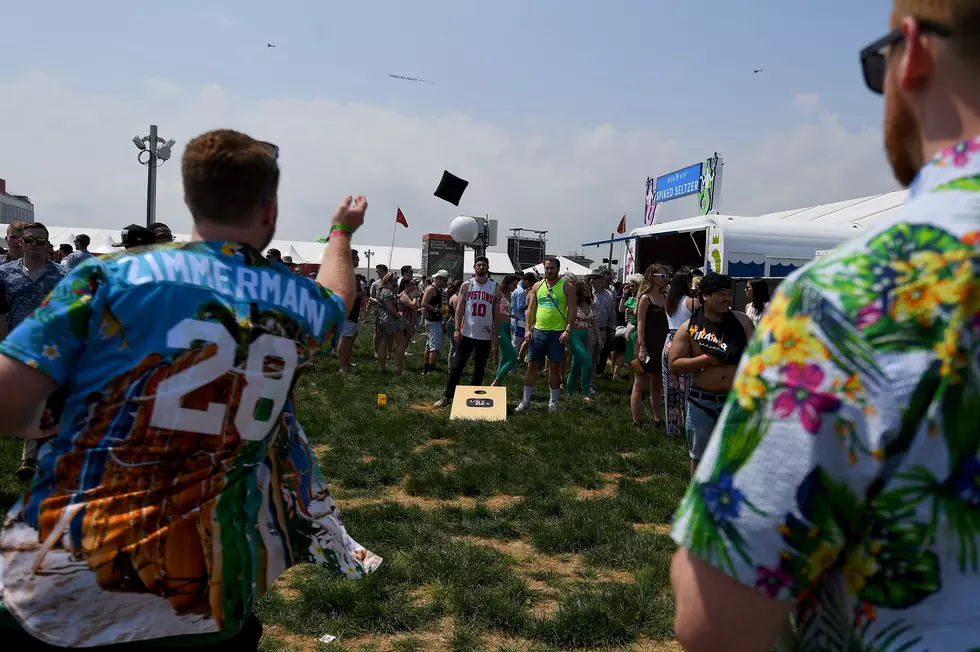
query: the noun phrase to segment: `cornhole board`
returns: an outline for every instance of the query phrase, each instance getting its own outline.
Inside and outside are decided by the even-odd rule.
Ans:
[[[506,387],[457,386],[450,415],[450,420],[473,420],[506,421],[507,415],[507,402]]]

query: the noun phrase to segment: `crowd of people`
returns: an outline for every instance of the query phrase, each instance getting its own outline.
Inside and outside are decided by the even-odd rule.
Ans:
[[[43,223],[18,221],[7,225],[6,235],[7,249],[0,249],[0,340],[38,308],[64,276],[85,260],[95,257],[88,250],[91,238],[83,232],[75,237],[74,244],[62,243],[56,248],[49,238],[48,228]],[[171,242],[175,240],[169,227],[162,223],[154,223],[148,228],[133,224],[122,230],[118,247],[129,248]],[[37,439],[28,439],[24,442],[21,463],[16,473],[21,480],[29,479],[36,469],[38,448]],[[49,414],[44,420],[44,428],[50,428],[54,426]]]
[[[733,281],[730,277],[673,264],[651,264],[643,274],[633,274],[617,282],[611,269],[597,269],[582,279],[561,272],[559,258],[548,256],[543,262],[543,279],[532,272],[505,275],[499,283],[491,278],[488,257],[476,256],[472,278],[452,280],[447,270],[439,270],[431,277],[417,278],[411,265],[400,267],[397,278],[384,263],[375,266],[376,280],[370,285],[358,274],[358,295],[343,327],[340,342],[340,370],[349,373],[360,320],[374,325],[374,354],[383,372],[394,354],[396,374],[403,375],[408,348],[413,341],[421,341],[423,376],[435,373],[444,348],[448,349],[447,383],[436,407],[450,406],[457,387],[472,357],[471,386],[484,386],[491,357],[496,368],[490,384],[499,387],[510,373],[526,363],[522,394],[514,409],[518,413],[530,409],[540,367],[546,366],[549,389],[547,410],[558,411],[562,388],[569,399],[578,392],[586,405],[597,395],[596,378],[604,375],[616,381],[624,372],[631,377],[631,416],[635,427],[644,430],[644,402],[648,396],[655,428],[664,428],[670,437],[688,436],[693,473],[731,385],[734,371],[749,338],[769,306],[769,287],[764,279],[751,279],[746,286],[747,312],[732,311]],[[359,266],[358,251],[353,250],[352,265]]]
[[[592,400],[596,374],[632,371],[631,417],[642,428],[645,398],[670,435],[686,431],[693,477],[675,515],[672,536],[678,545],[671,567],[677,641],[689,651],[763,652],[778,642],[803,650],[976,650],[980,477],[980,3],[975,0],[895,0],[888,33],[861,52],[864,81],[886,100],[885,144],[895,176],[911,192],[903,210],[784,281],[770,301],[762,279],[749,283],[747,312],[734,311],[732,278],[655,263],[618,286],[603,272],[582,280],[562,275],[557,259],[545,260],[543,278],[509,276],[495,283],[484,257],[476,257],[472,278],[453,280],[440,270],[419,292],[411,269],[381,270],[371,287],[356,278],[351,238],[365,220],[366,198],[345,196],[333,214],[321,266],[312,280],[262,252],[274,237],[278,219],[279,147],[227,129],[204,134],[188,143],[182,158],[182,189],[195,226],[189,243],[175,243],[139,226],[123,230],[128,256],[86,257],[86,241],[55,250],[39,223],[11,225],[1,272],[4,336],[0,344],[0,435],[42,442],[29,488],[2,525],[0,628],[7,649],[51,652],[68,647],[123,652],[174,647],[234,652],[256,650],[263,630],[253,607],[278,576],[297,563],[314,563],[350,579],[372,573],[383,560],[349,537],[295,411],[293,388],[314,357],[338,347],[347,372],[359,320],[374,314],[374,350],[383,369],[394,354],[396,372],[404,373],[407,347],[417,330],[424,330],[423,374],[435,373],[448,334],[450,368],[440,405],[448,405],[471,357],[474,384],[481,384],[496,348],[498,384],[527,360],[518,412],[531,409],[541,365],[548,371],[548,410],[558,409],[561,388]]]

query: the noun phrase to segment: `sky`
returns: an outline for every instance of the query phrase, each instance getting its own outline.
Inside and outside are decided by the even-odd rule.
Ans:
[[[445,233],[454,215],[488,215],[499,221],[500,247],[509,228],[547,229],[551,254],[581,250],[579,244],[607,237],[625,213],[630,228],[642,224],[645,180],[696,163],[717,151],[724,159],[724,185],[716,206],[724,214],[749,216],[897,190],[884,154],[881,135],[882,101],[863,87],[857,52],[887,31],[889,0],[698,0],[562,0],[445,0],[340,2],[329,0],[131,2],[126,0],[0,0],[0,173],[10,192],[31,196],[37,220],[48,224],[112,228],[146,221],[146,169],[139,165],[133,139],[157,123],[162,137],[177,141],[173,158],[158,169],[157,217],[177,232],[190,232],[192,221],[182,199],[179,159],[184,143],[213,128],[234,128],[281,146],[279,239],[310,240],[327,234],[333,209],[346,194],[364,193],[369,201],[368,218],[353,243],[389,245],[398,206],[411,227],[395,231],[397,246],[420,246],[423,233]],[[471,182],[458,208],[432,197],[444,169]],[[657,216],[665,221],[697,215],[696,197],[663,203]],[[389,73],[432,80],[432,84],[391,79]]]

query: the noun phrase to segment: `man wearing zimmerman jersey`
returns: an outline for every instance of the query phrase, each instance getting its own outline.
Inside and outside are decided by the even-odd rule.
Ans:
[[[0,633],[8,649],[51,650],[77,646],[93,650],[135,650],[174,646],[213,650],[256,650],[262,630],[251,608],[282,572],[301,561],[319,564],[351,578],[371,572],[381,560],[348,537],[295,413],[292,387],[317,354],[332,349],[355,294],[349,237],[362,224],[367,200],[346,198],[335,213],[317,281],[300,277],[260,254],[273,238],[277,220],[278,148],[234,131],[205,133],[188,144],[181,162],[185,199],[195,224],[191,243],[132,248],[110,257],[83,261],[61,282],[47,300],[0,345],[0,435],[30,437],[46,399],[61,387],[67,394],[56,437],[44,445],[30,491],[8,513],[2,532],[2,591]]]
[[[458,351],[449,374],[444,396],[435,403],[436,407],[444,407],[452,403],[454,394],[470,356],[475,354],[472,382],[472,386],[481,386],[484,380],[486,364],[491,352],[493,343],[498,336],[498,327],[500,293],[497,284],[489,276],[489,259],[484,256],[479,256],[475,259],[474,268],[475,276],[461,286],[456,308],[455,321],[458,326],[453,336],[458,344]]]

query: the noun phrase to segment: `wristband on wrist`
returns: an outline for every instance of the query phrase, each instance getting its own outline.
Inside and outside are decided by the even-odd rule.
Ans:
[[[342,231],[348,234],[353,235],[354,229],[348,225],[341,223],[336,223],[331,226],[331,233],[334,231]]]
[[[335,227],[331,230],[330,235],[331,238],[335,236],[342,237],[346,237],[350,238],[352,234],[352,231]]]

